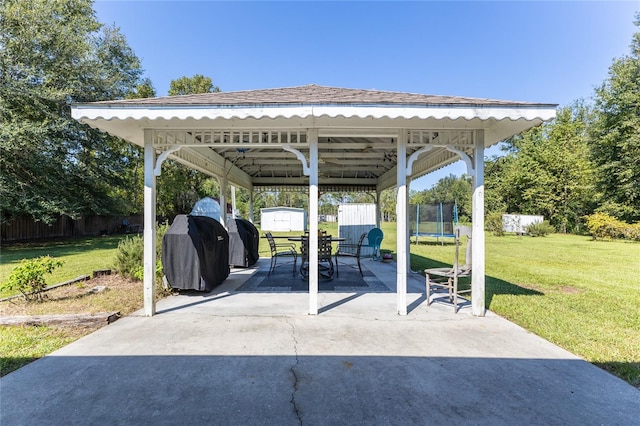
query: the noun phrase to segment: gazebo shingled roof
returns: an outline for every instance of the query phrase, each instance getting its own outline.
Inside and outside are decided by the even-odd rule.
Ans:
[[[94,104],[117,105],[205,105],[209,106],[220,105],[299,105],[385,105],[446,106],[450,105],[483,106],[555,106],[550,104],[542,104],[529,102],[507,101],[490,99],[418,94],[412,93],[330,87],[311,84],[303,86],[269,89],[182,95],[141,99],[120,100],[99,102]]]

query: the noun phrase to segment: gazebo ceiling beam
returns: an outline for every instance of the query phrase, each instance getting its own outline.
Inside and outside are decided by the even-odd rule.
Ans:
[[[212,150],[199,148],[184,148],[176,152],[170,154],[169,158],[173,159],[181,163],[194,168],[204,173],[217,177],[226,176],[229,181],[235,185],[249,189],[251,189],[253,185],[251,178],[247,173],[234,165],[229,161]]]
[[[377,178],[322,178],[321,176],[319,185],[339,185],[358,186],[377,187]],[[266,177],[253,177],[254,186],[280,186],[283,182],[282,178]],[[308,186],[308,177],[295,177],[293,178],[287,178],[287,185],[303,185]]]

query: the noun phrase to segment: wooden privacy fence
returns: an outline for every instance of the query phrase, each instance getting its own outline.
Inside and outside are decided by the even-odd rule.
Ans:
[[[143,215],[127,216],[90,216],[74,219],[64,215],[57,218],[55,222],[49,225],[35,220],[29,217],[21,217],[4,224],[0,225],[0,242],[13,242],[53,238],[86,236],[119,233],[134,233],[142,231]]]

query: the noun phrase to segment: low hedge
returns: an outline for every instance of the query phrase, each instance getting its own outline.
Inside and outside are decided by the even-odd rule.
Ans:
[[[640,222],[632,224],[624,222],[604,213],[595,213],[591,215],[585,216],[587,230],[594,240],[603,239],[624,239],[636,241],[640,241]]]

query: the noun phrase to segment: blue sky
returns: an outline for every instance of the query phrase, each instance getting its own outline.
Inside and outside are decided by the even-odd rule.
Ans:
[[[633,32],[639,31],[633,24],[635,12],[640,12],[640,1],[579,2],[575,1],[511,2],[438,2],[426,1],[404,2],[356,1],[291,2],[146,1],[96,1],[94,8],[101,23],[118,25],[142,63],[159,96],[167,95],[171,80],[196,74],[208,76],[224,91],[246,90],[316,84],[340,87],[553,103],[566,106],[579,99],[590,100],[595,87],[604,81],[614,58],[627,55]],[[464,173],[464,165],[458,163],[414,182],[410,188],[420,190],[430,187],[443,175]]]

